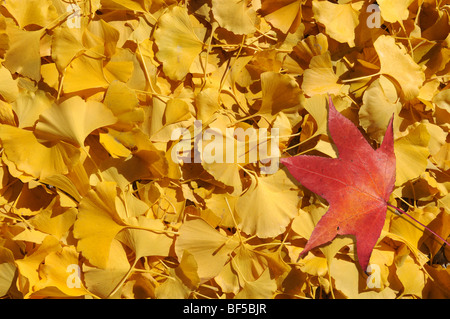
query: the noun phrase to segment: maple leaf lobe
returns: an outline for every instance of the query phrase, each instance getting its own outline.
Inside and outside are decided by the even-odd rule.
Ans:
[[[285,165],[293,176],[305,187],[324,198],[329,204],[329,209],[316,225],[301,255],[318,246],[328,243],[338,235],[354,235],[356,239],[356,244],[358,260],[363,270],[367,268],[371,253],[378,239],[384,224],[389,197],[393,190],[395,182],[395,157],[393,143],[393,117],[390,121],[381,146],[377,150],[373,149],[355,125],[336,110],[330,96],[329,101],[328,128],[332,139],[338,151],[338,158],[331,158],[303,155],[281,159],[281,163]]]

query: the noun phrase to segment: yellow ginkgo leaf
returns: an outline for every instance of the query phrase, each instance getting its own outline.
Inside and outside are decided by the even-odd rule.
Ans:
[[[42,31],[26,31],[11,27],[7,29],[10,42],[10,46],[6,53],[4,65],[12,74],[16,72],[33,80],[39,81],[41,77],[40,72],[41,63],[40,46],[40,39],[43,33]]]
[[[99,136],[99,141],[113,158],[121,157],[125,157],[125,158],[131,155],[131,151],[116,139],[115,139],[113,135],[106,133],[100,133]]]
[[[154,34],[155,39],[158,49],[156,56],[163,64],[163,70],[168,77],[175,80],[180,80],[184,78],[189,71],[190,66],[203,49],[203,42],[197,36],[193,29],[193,26],[185,9],[182,7],[174,6],[159,18],[159,26]]]
[[[168,256],[170,248],[173,242],[173,238],[170,238],[166,233],[164,223],[160,220],[147,218],[143,216],[140,216],[136,219],[128,219],[130,226],[137,226],[136,229],[130,228],[123,230],[118,234],[117,238],[135,251],[136,257],[138,259],[145,256]]]
[[[120,289],[124,279],[127,277],[132,269],[129,262],[123,245],[117,240],[113,239],[107,247],[107,254],[108,258],[105,267],[98,268],[90,266],[89,264],[83,264],[82,268],[82,272],[84,275],[84,281],[88,291],[101,298],[117,298],[118,294],[120,297]]]
[[[56,238],[61,239],[62,236],[66,234],[75,221],[77,212],[75,208],[71,208],[64,210],[60,208],[56,207],[52,207],[52,210],[48,209],[44,210],[34,217],[30,222],[36,229],[46,233],[54,235]]]
[[[133,61],[116,61],[112,60],[106,64],[103,70],[106,79],[109,82],[116,80],[123,82],[127,82],[131,77],[133,73],[134,65]]]
[[[80,154],[79,150],[69,144],[63,142],[47,147],[38,142],[33,132],[14,127],[7,125],[0,125],[0,137],[4,150],[3,156],[11,170],[11,164],[15,167],[19,175],[25,174],[40,179],[57,174],[67,174],[78,161]]]
[[[413,224],[407,219],[403,216],[393,216],[391,222],[389,229],[390,233],[394,234],[400,237],[404,242],[408,243],[408,246],[415,255],[419,255],[423,253],[418,249],[420,248],[419,243],[423,239],[424,235],[424,229],[421,225]],[[424,225],[428,225],[436,216],[431,212],[420,208],[415,208],[414,210],[408,211],[410,215]]]
[[[40,271],[44,278],[44,279],[39,282],[36,287],[37,292],[33,293],[33,296],[52,296],[57,298],[72,297],[90,295],[89,291],[85,288],[81,278],[81,270],[78,264],[79,255],[74,246],[65,246],[59,251],[53,251],[45,257],[44,264],[41,266]]]
[[[116,210],[115,204],[115,200],[117,196],[116,183],[112,182],[102,182],[97,184],[94,190],[89,191],[86,197],[83,198],[79,205],[79,211],[75,222],[73,231],[74,235],[78,240],[77,248],[89,261],[93,265],[97,267],[104,268],[108,265],[109,253],[112,241],[119,231],[121,231],[126,226],[121,222]]]
[[[285,113],[293,113],[299,110],[300,104],[301,91],[295,79],[289,75],[272,72],[265,72],[261,74],[262,100],[262,105],[257,113],[260,114],[270,123],[274,120],[277,113],[282,111]]]
[[[347,42],[350,47],[355,47],[355,29],[359,22],[358,17],[364,2],[362,1],[344,4],[337,4],[326,1],[317,1],[315,0],[312,2],[314,15],[318,22],[324,25],[326,29],[326,33],[332,38],[342,43]]]
[[[193,116],[190,113],[189,107],[187,103],[181,99],[172,99],[167,102],[165,113],[164,116],[164,121],[163,123],[167,125],[170,124],[187,120]]]
[[[427,165],[427,161],[430,154],[429,152],[428,145],[430,139],[430,135],[427,130],[425,124],[420,124],[405,136],[399,139],[394,142],[394,151],[395,151],[397,167],[396,172],[396,180],[395,184],[399,186],[412,179],[416,178],[425,171]]]
[[[276,284],[275,279],[271,278],[269,270],[266,269],[257,280],[253,281],[245,281],[243,289],[234,297],[237,299],[269,299],[273,297],[273,295],[277,288]]]
[[[85,101],[78,96],[74,96],[58,105],[54,105],[42,113],[36,126],[36,135],[41,138],[51,140],[62,140],[73,143],[78,146],[84,146],[84,140],[93,130],[116,123],[117,119],[110,110],[102,103],[94,101]]]
[[[218,22],[220,26],[236,34],[247,34],[255,32],[256,30],[255,24],[256,20],[256,12],[253,8],[248,6],[249,1],[245,0],[244,1],[238,0],[223,1],[219,0],[212,0],[212,10],[214,17],[214,19]]]
[[[18,119],[18,127],[23,128],[29,127],[33,127],[38,119],[40,114],[45,110],[51,107],[53,102],[53,98],[48,94],[44,91],[40,90],[35,91],[37,92],[24,91],[20,92],[16,100],[12,103],[12,107]]]
[[[118,118],[118,122],[112,126],[118,128],[131,128],[137,124],[144,122],[144,110],[139,107],[139,101],[135,92],[128,87],[125,83],[118,81],[113,81],[108,88],[105,96],[104,103],[113,113]]]
[[[8,292],[13,282],[15,275],[16,271],[16,267],[14,263],[14,257],[12,253],[9,249],[0,246],[0,297],[5,296]]]
[[[357,266],[353,261],[349,261],[342,259],[335,259],[329,270],[331,275],[334,280],[334,287],[348,298],[357,299],[392,299],[396,297],[396,291],[389,287],[386,287],[380,292],[368,289],[366,282],[366,278],[364,278]]]
[[[165,176],[168,172],[168,161],[163,151],[158,150],[154,144],[150,140],[147,135],[143,133],[140,129],[134,129],[128,132],[120,132],[110,129],[108,133],[112,136],[124,146],[128,149],[132,150],[133,155],[141,159],[143,163],[145,163],[148,169],[153,176]]]
[[[312,57],[323,54],[328,50],[328,39],[322,32],[317,35],[312,35],[300,41],[297,45],[293,47],[293,52],[292,57],[300,67],[302,71],[308,68]]]
[[[425,79],[425,75],[421,67],[415,63],[411,56],[407,54],[406,49],[401,43],[397,43],[393,37],[382,35],[373,43],[373,45],[379,57],[381,66],[380,73],[390,76],[399,83],[406,100],[410,100],[413,98],[418,96],[421,88]]]
[[[264,19],[276,28],[280,30],[284,33],[288,33],[289,31],[294,30],[298,27],[301,22],[302,14],[301,6],[303,1],[299,0],[276,1],[270,0],[261,1],[261,10],[264,15]]]
[[[0,94],[4,99],[5,101],[10,102],[14,101],[17,97],[19,93],[19,90],[17,84],[17,80],[14,80],[11,74],[6,67],[1,67],[0,70],[0,80],[2,84],[0,87]]]
[[[385,21],[393,23],[398,21],[401,22],[407,19],[409,15],[408,6],[415,0],[402,0],[394,1],[384,0],[380,0],[376,2],[379,6],[380,12],[382,17]]]
[[[327,129],[328,117],[326,95],[316,95],[305,100],[304,107],[308,112],[314,119],[317,125],[317,129],[314,134],[315,135],[327,134]]]
[[[180,259],[186,249],[192,254],[197,262],[198,266],[198,273],[202,283],[218,275],[225,264],[230,258],[229,254],[237,247],[239,243],[237,239],[233,237],[231,239],[216,230],[202,219],[194,219],[183,223],[179,230],[179,235],[175,243],[175,252]]]
[[[63,72],[64,70],[79,53],[85,51],[85,47],[82,43],[82,28],[71,28],[60,26],[54,30],[53,36],[52,47],[52,57],[55,62],[57,67],[60,72]]]
[[[323,54],[315,56],[311,59],[309,67],[304,73],[302,88],[307,95],[311,96],[319,94],[334,94],[338,93],[343,85],[338,83],[339,77],[335,73],[332,66],[330,53],[328,51]]]
[[[411,256],[407,255],[408,256],[403,256],[402,260],[399,264],[396,270],[396,273],[399,279],[403,286],[403,290],[401,296],[414,296],[422,299],[422,295],[425,284],[425,274],[421,269],[422,267],[414,261],[414,260]]]
[[[192,291],[185,285],[184,285],[173,269],[169,269],[169,273],[170,277],[156,288],[155,291],[156,298],[161,299],[187,299]]]
[[[380,76],[365,90],[363,98],[363,104],[360,109],[359,114],[359,120],[361,125],[371,137],[381,143],[388,124],[393,115],[396,114],[394,118],[394,125],[397,124],[398,116],[397,116],[401,109],[401,104],[398,97],[395,86],[390,79],[384,76]]]
[[[238,224],[241,230],[248,234],[255,235],[262,238],[274,237],[284,232],[287,226],[290,222],[297,214],[297,207],[299,200],[295,186],[286,174],[284,170],[280,170],[274,174],[258,178],[253,180],[251,185],[241,197],[237,200],[235,209],[239,219]]]
[[[65,93],[69,93],[84,90],[99,88],[106,88],[109,84],[103,72],[103,63],[102,59],[88,57],[84,54],[79,57],[75,58],[66,69],[63,84],[63,89]],[[89,74],[88,78],[85,74]]]
[[[37,25],[43,27],[45,27],[51,22],[57,18],[57,13],[55,8],[53,5],[51,0],[46,0],[42,1],[38,0],[5,0],[4,6],[15,19],[21,29],[29,25]]]
[[[38,269],[39,265],[44,262],[45,258],[50,254],[57,251],[60,251],[62,247],[59,241],[54,237],[48,234],[37,249],[28,255],[21,259],[16,259],[15,262],[18,268],[20,275],[27,279],[21,281],[21,286],[17,287],[23,292],[25,292],[24,297],[27,298],[30,294],[34,292],[35,287],[39,284],[40,279]]]

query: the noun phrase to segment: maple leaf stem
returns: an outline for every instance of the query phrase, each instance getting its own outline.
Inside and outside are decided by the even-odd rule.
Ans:
[[[426,229],[434,235],[440,239],[446,244],[450,247],[450,243],[447,241],[442,237],[429,228],[407,213],[403,210],[395,206],[388,203],[387,204],[388,206],[394,209],[400,213],[405,215],[410,218],[417,223]]]

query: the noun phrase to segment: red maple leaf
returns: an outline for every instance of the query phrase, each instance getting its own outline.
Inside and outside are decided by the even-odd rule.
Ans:
[[[305,247],[300,256],[305,254],[313,248],[331,241],[338,235],[354,235],[356,239],[356,250],[359,263],[365,272],[368,265],[371,253],[379,237],[385,221],[388,199],[393,190],[395,181],[395,160],[393,136],[393,117],[390,121],[381,146],[375,151],[354,124],[336,110],[330,96],[329,105],[328,126],[330,135],[338,151],[338,158],[330,158],[304,155],[281,159],[282,163],[286,166],[291,174],[305,187],[324,198],[329,204],[329,208],[316,225]]]

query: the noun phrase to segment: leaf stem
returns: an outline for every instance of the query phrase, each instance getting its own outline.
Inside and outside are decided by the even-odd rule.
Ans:
[[[410,218],[417,223],[426,229],[434,235],[440,239],[446,244],[450,247],[450,243],[447,241],[442,237],[429,228],[407,213],[403,210],[395,206],[388,203],[386,205],[394,209],[400,213],[405,215]]]

